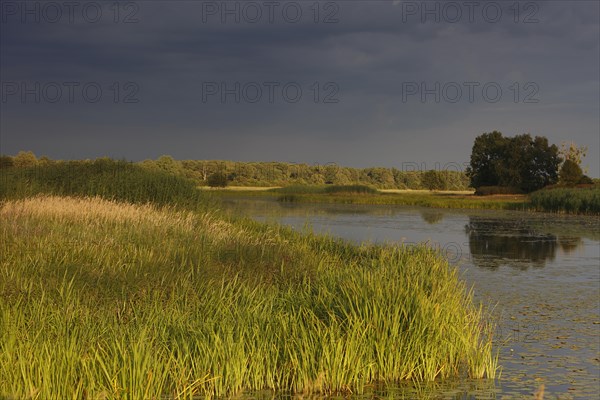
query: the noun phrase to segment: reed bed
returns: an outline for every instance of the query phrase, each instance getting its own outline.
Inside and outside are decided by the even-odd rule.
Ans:
[[[541,211],[576,214],[585,214],[600,215],[600,185],[587,188],[555,188],[542,190],[535,192],[530,195],[531,208]]]
[[[374,193],[359,193],[337,192],[333,193],[321,192],[314,192],[287,190],[277,197],[277,201],[284,202],[315,203],[344,204],[384,205],[415,206],[437,208],[477,209],[512,210],[527,210],[529,207],[526,196],[494,197],[483,198],[478,196],[440,193],[433,192],[429,193]],[[261,196],[268,196],[269,192],[260,192]]]
[[[97,198],[42,196],[4,201],[0,207],[0,398],[113,398],[130,399],[214,397],[264,390],[304,393],[360,393],[372,382],[429,381],[455,377],[494,378],[498,369],[496,352],[491,348],[493,327],[453,267],[434,251],[425,247],[357,246],[335,239],[225,216],[215,212],[190,211],[147,204],[132,204]]]
[[[0,199],[17,199],[29,197],[39,194],[50,194],[62,196],[99,196],[104,198],[136,203],[147,202],[171,207],[204,208],[210,204],[210,196],[206,193],[199,191],[193,181],[158,170],[150,170],[128,162],[104,158],[95,160],[59,162],[25,168],[0,168]]]

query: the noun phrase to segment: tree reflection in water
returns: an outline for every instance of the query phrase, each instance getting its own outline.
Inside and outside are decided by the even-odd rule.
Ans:
[[[476,216],[469,216],[469,223],[465,227],[468,238],[472,262],[475,266],[495,269],[502,265],[506,265],[521,269],[532,267],[540,268],[545,266],[547,261],[553,261],[559,248],[566,253],[570,253],[582,244],[582,238],[569,236],[560,237],[554,234],[537,231],[529,222],[519,220],[489,219]]]
[[[420,213],[422,219],[429,224],[434,224],[438,223],[442,221],[444,217],[444,213],[436,210],[421,210]]]
[[[559,236],[558,238],[558,242],[561,249],[565,254],[569,254],[571,253],[576,249],[583,243],[582,238],[578,237],[564,236],[563,237]]]

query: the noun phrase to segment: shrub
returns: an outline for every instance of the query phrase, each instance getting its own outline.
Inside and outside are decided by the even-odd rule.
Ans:
[[[572,186],[578,183],[584,177],[582,170],[579,165],[575,162],[567,158],[564,162],[560,170],[559,177],[560,177],[559,181],[563,184],[568,186]]]
[[[0,169],[5,168],[13,167],[14,166],[14,162],[12,157],[10,156],[6,156],[2,155],[1,157],[0,155]]]
[[[279,193],[288,194],[309,194],[320,193],[324,190],[321,187],[312,185],[292,185],[281,188],[275,189],[272,190]]]
[[[213,187],[226,187],[228,182],[227,180],[227,176],[223,173],[219,172],[217,172],[208,176],[207,181],[208,186]]]
[[[506,186],[481,186],[476,189],[475,195],[482,196],[502,194],[521,194],[524,192],[518,188]]]
[[[15,167],[26,168],[35,166],[38,162],[37,158],[34,153],[30,151],[25,152],[21,150],[13,159],[13,163]]]
[[[424,172],[421,178],[422,185],[429,190],[447,190],[447,183],[446,178],[443,173],[444,172],[432,170],[427,170],[429,171]]]
[[[376,194],[377,190],[369,186],[365,185],[332,185],[334,186],[329,186],[324,189],[324,192],[329,194],[340,193],[365,194]]]
[[[579,180],[577,183],[577,184],[582,185],[593,185],[594,183],[594,181],[589,176],[585,175],[583,175]]]

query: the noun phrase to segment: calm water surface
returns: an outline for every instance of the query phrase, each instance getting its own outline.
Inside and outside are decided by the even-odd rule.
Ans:
[[[500,352],[501,376],[496,382],[484,381],[451,382],[423,387],[410,385],[380,388],[367,396],[383,398],[410,398],[421,397],[459,399],[473,398],[494,399],[530,397],[541,384],[545,385],[547,399],[598,399],[600,392],[600,217],[579,217],[515,212],[446,210],[385,206],[282,204],[271,199],[224,199],[225,206],[261,221],[282,223],[300,230],[308,228],[356,242],[415,244],[425,242],[436,248],[461,270],[464,279],[473,286],[476,299],[494,307],[493,320],[497,324],[496,345]]]

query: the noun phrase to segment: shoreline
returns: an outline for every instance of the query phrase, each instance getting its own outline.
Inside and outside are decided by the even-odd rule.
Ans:
[[[486,209],[509,210],[520,210],[527,200],[527,195],[508,195],[474,196],[472,192],[460,191],[448,191],[402,190],[394,189],[380,190],[374,194],[364,194],[342,193],[331,194],[325,193],[284,193],[269,190],[274,188],[256,190],[235,188],[231,189],[225,188],[217,188],[213,189],[201,189],[205,191],[210,192],[218,196],[240,196],[272,198],[283,203],[334,204],[386,205],[407,206],[418,206],[442,209],[454,208],[461,209]]]
[[[554,210],[537,207],[532,203],[531,196],[526,194],[500,194],[481,196],[476,196],[472,191],[437,191],[417,190],[383,189],[371,194],[357,193],[317,193],[275,191],[276,187],[255,188],[249,187],[233,187],[231,188],[218,188],[202,189],[203,191],[210,192],[218,196],[245,197],[256,197],[271,198],[282,203],[327,204],[387,205],[392,206],[416,206],[437,209],[463,209],[502,210],[535,213],[545,213],[553,215],[599,216],[600,213],[590,212],[572,212],[562,209]]]

